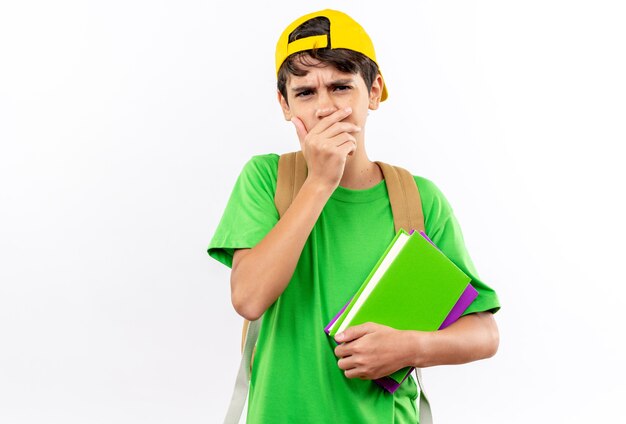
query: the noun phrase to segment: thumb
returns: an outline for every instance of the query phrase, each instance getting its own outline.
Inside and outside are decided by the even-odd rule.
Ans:
[[[303,122],[298,118],[294,116],[294,117],[291,118],[291,121],[294,125],[296,129],[297,134],[301,144],[305,141],[304,140],[308,133]]]
[[[371,332],[371,327],[366,323],[352,327],[351,327],[340,333],[335,336],[335,340],[339,343],[343,343],[351,341],[359,338]]]

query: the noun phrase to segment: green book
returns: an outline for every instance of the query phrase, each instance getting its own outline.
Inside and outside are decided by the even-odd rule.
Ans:
[[[471,279],[438,249],[423,232],[409,234],[401,228],[355,295],[327,326],[325,330],[329,336],[333,337],[347,328],[368,322],[373,322],[401,330],[435,331],[443,328],[458,319],[478,294],[470,283]],[[391,375],[387,385],[377,382],[391,392],[410,374],[413,368],[405,368]]]

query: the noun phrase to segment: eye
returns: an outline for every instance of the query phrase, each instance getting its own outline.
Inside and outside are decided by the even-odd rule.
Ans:
[[[346,91],[352,88],[351,86],[343,85],[339,85],[341,86],[336,86],[335,89],[337,91]]]
[[[297,93],[296,93],[295,97],[303,97],[308,96],[312,94],[312,90],[304,90]]]

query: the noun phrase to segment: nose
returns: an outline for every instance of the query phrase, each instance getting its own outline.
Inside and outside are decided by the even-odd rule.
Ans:
[[[338,110],[337,106],[334,104],[333,100],[329,94],[320,90],[317,101],[316,116],[319,119],[321,119],[332,114],[333,113]]]

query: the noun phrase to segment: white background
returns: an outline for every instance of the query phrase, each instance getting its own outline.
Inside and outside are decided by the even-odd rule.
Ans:
[[[299,148],[292,126],[283,120],[275,98],[274,47],[281,30],[299,15],[329,6],[349,13],[365,27],[374,41],[391,97],[369,116],[366,144],[370,159],[397,164],[434,181],[448,197],[462,225],[469,250],[483,279],[498,291],[503,308],[496,316],[502,336],[497,357],[473,364],[427,369],[425,375],[437,423],[618,422],[623,415],[624,381],[623,313],[626,279],[623,272],[626,207],[623,199],[626,99],[625,14],[620,2],[539,1],[293,2],[121,1],[2,1],[0,11],[0,423],[218,423],[223,417],[239,362],[240,319],[230,305],[228,270],[205,253],[239,171],[252,154],[290,151]]]

